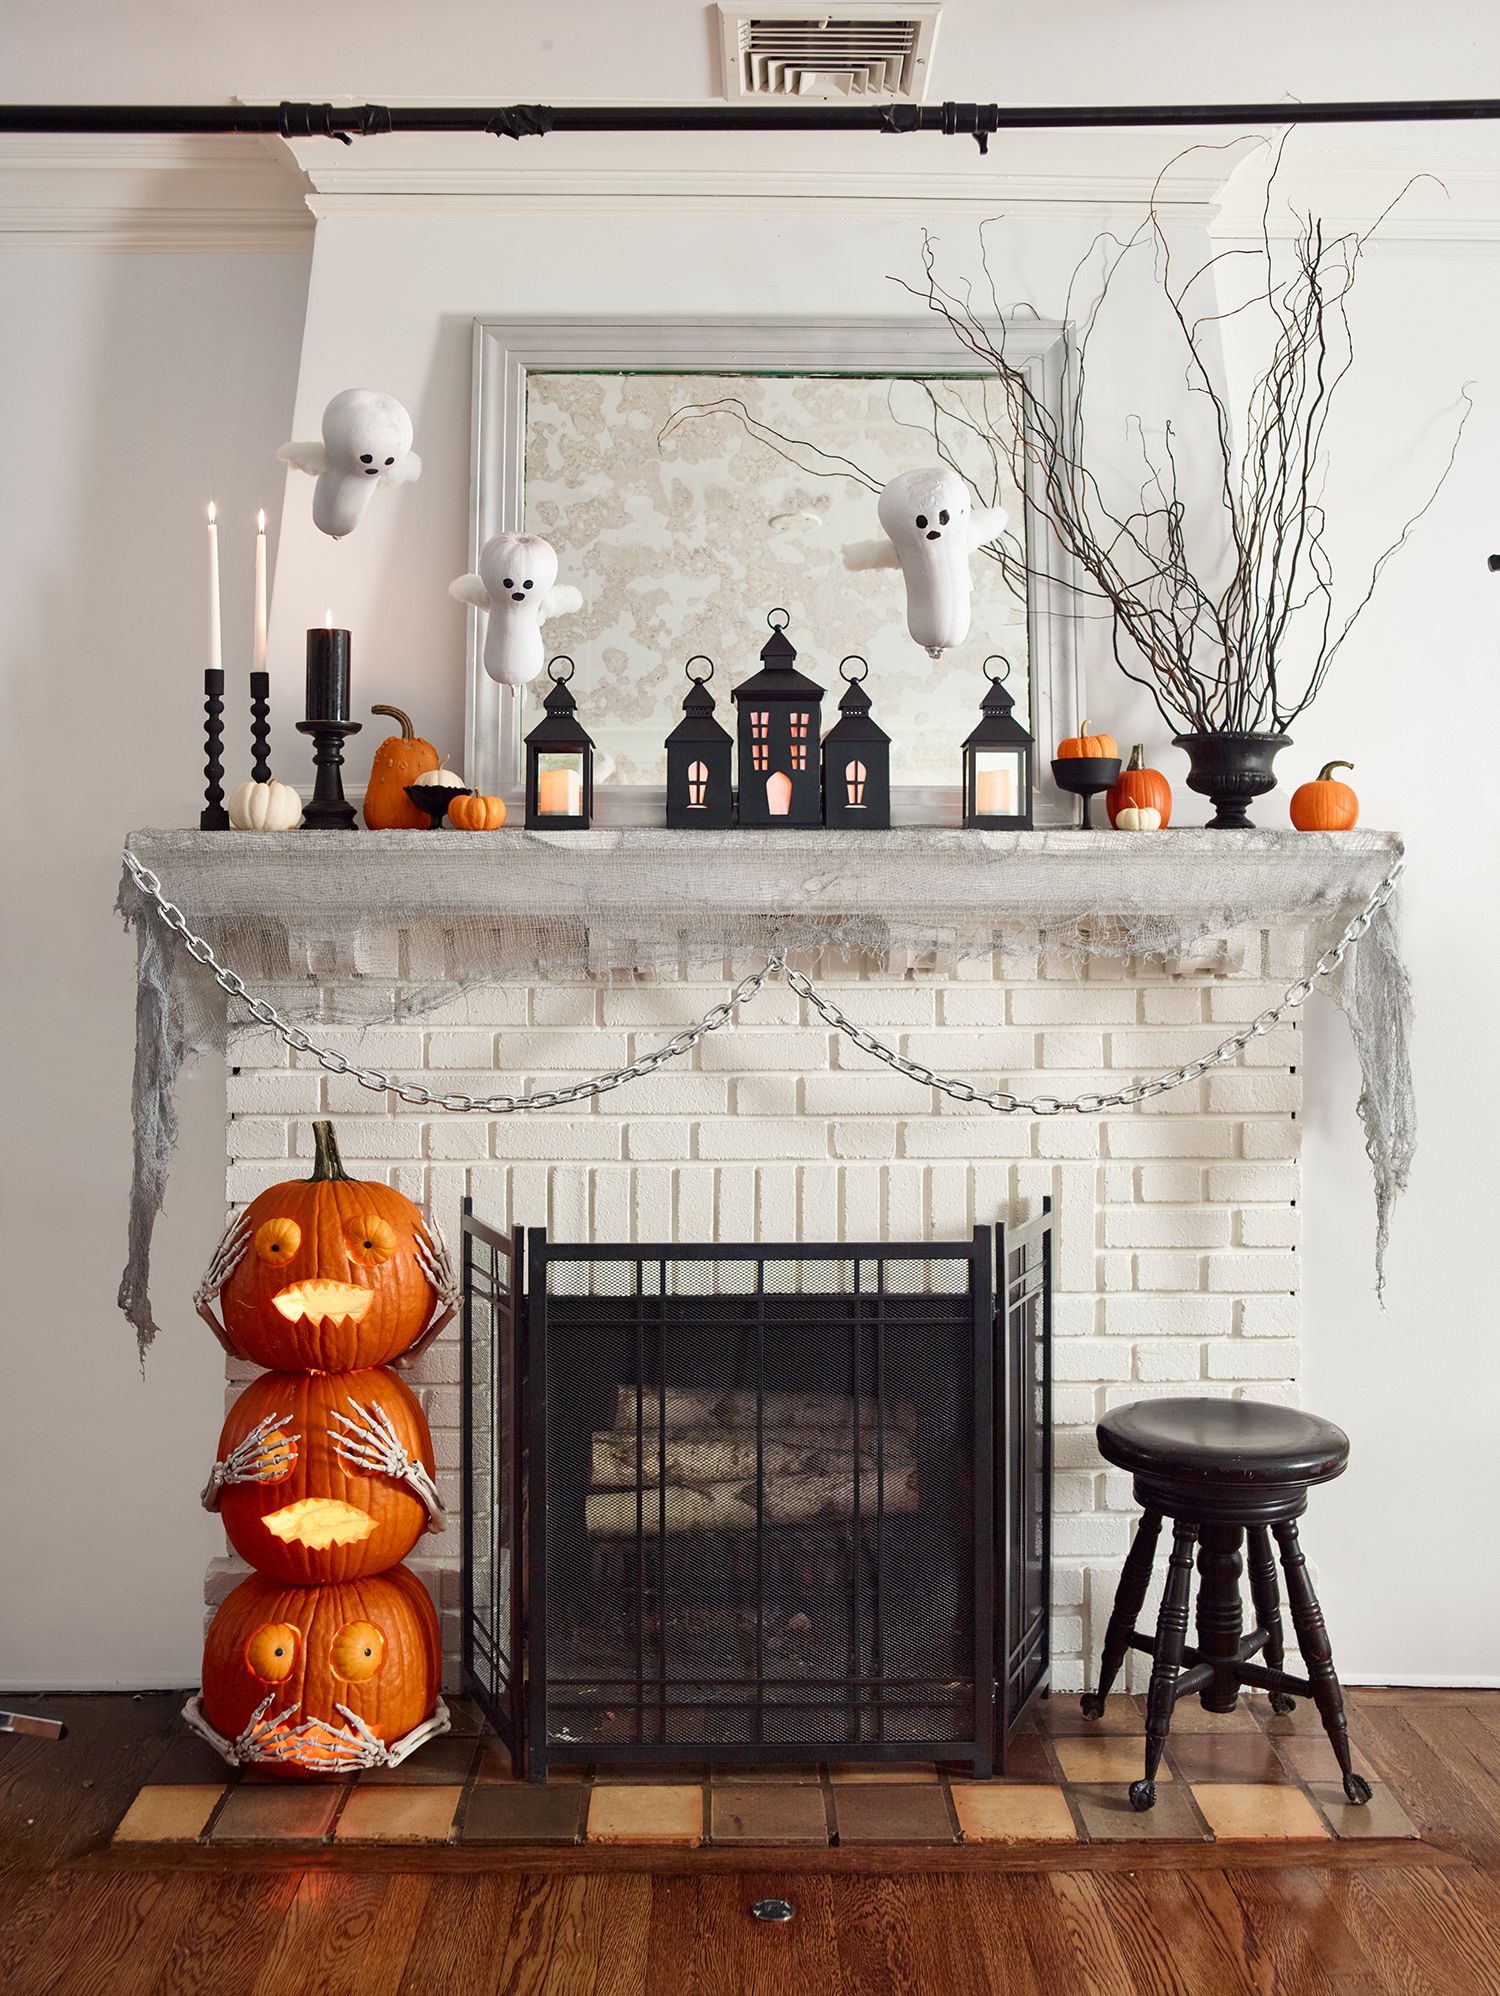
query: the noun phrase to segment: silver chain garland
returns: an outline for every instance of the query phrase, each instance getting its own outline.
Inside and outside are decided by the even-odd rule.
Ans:
[[[308,1054],[326,1071],[349,1076],[370,1091],[394,1094],[402,1102],[458,1113],[504,1114],[550,1109],[593,1098],[653,1072],[690,1051],[711,1032],[722,1027],[778,973],[830,1025],[860,1048],[919,1085],[934,1088],[956,1100],[1004,1114],[1094,1114],[1135,1105],[1181,1086],[1230,1061],[1306,1002],[1320,979],[1330,976],[1369,928],[1377,912],[1389,901],[1405,865],[1399,857],[1361,910],[1307,974],[1288,987],[1281,1000],[1213,1050],[1176,1069],[1107,1094],[1021,1097],[1004,1090],[983,1091],[961,1078],[943,1075],[905,1056],[859,1027],[778,952],[698,1020],[623,1068],[563,1087],[527,1095],[478,1098],[458,1093],[436,1094],[421,1084],[396,1079],[377,1069],[358,1066],[339,1051],[317,1046],[305,1031],[287,1021],[268,1000],[251,994],[240,975],[220,962],[209,942],[192,932],[182,911],[165,897],[160,880],[127,846],[123,854],[124,866],[166,927],[180,937],[190,956],[210,970],[216,983],[296,1052]]]

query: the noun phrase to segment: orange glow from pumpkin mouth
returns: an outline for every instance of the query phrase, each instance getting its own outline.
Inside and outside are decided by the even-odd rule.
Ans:
[[[294,1503],[266,1516],[262,1521],[269,1532],[282,1543],[295,1543],[316,1551],[324,1551],[331,1547],[358,1543],[368,1538],[375,1529],[375,1520],[364,1510],[335,1499],[309,1498]]]
[[[357,1324],[368,1311],[374,1300],[373,1290],[334,1281],[313,1279],[299,1282],[279,1292],[273,1299],[276,1308],[289,1321],[345,1318]]]

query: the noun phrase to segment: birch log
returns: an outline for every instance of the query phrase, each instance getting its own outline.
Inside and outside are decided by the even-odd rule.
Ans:
[[[661,1474],[669,1485],[693,1486],[755,1478],[757,1453],[754,1431],[728,1430],[666,1435],[659,1452],[656,1430],[647,1424],[639,1465],[634,1430],[597,1432],[592,1440],[591,1485],[595,1490],[654,1488]],[[763,1439],[761,1452],[764,1478],[841,1476],[852,1484],[854,1456],[850,1431],[784,1429],[779,1437]],[[893,1433],[885,1449],[887,1479],[903,1476],[915,1469],[911,1441],[904,1433]],[[860,1454],[860,1477],[873,1489],[878,1452],[868,1436]]]
[[[656,1490],[644,1491],[640,1508],[642,1529],[648,1536],[657,1532],[664,1520],[667,1533],[754,1529],[757,1522],[755,1481],[728,1480],[695,1487],[668,1485],[662,1498]],[[823,1477],[809,1476],[764,1483],[764,1521],[769,1524],[796,1524],[822,1520],[842,1522],[853,1519],[853,1486],[851,1477],[841,1474]],[[601,1490],[586,1497],[585,1524],[588,1532],[603,1535],[634,1534],[637,1528],[637,1494],[635,1490]],[[882,1505],[886,1515],[913,1513],[919,1508],[915,1469],[898,1476],[886,1475]],[[861,1481],[861,1518],[872,1521],[876,1511],[875,1482]]]
[[[662,1427],[668,1435],[707,1430],[755,1428],[759,1401],[763,1432],[805,1428],[840,1431],[849,1438],[854,1424],[854,1396],[834,1393],[775,1391],[759,1395],[753,1390],[717,1391],[711,1388],[668,1388],[662,1396],[652,1387],[619,1386],[614,1389],[611,1419],[613,1429],[635,1433],[638,1401],[641,1418],[648,1433]],[[915,1432],[917,1411],[911,1401],[889,1401],[884,1408],[884,1431]],[[873,1395],[865,1395],[859,1402],[859,1422],[867,1436],[877,1430],[880,1406]]]

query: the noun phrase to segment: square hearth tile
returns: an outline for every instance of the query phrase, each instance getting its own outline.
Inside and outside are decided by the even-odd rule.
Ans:
[[[337,1825],[336,1840],[440,1844],[449,1840],[462,1791],[460,1784],[441,1786],[360,1786],[351,1794]]]
[[[445,1701],[448,1707],[451,1734],[462,1736],[475,1736],[485,1731],[488,1723],[476,1704],[468,1698],[447,1695]]]
[[[714,1844],[797,1845],[828,1845],[829,1833],[823,1788],[783,1781],[779,1782],[716,1782],[711,1790],[710,1836]]]
[[[200,1836],[224,1793],[224,1782],[217,1784],[161,1785],[142,1788],[113,1834],[114,1843],[143,1843],[193,1842]]]
[[[1178,1703],[1172,1714],[1171,1732],[1174,1737],[1180,1734],[1257,1734],[1260,1730],[1256,1719],[1243,1696],[1231,1713],[1210,1713],[1202,1708],[1196,1696],[1189,1696]],[[1144,1727],[1144,1700],[1139,1700],[1140,1707]]]
[[[996,1784],[1057,1785],[1058,1777],[1042,1736],[1033,1731],[1022,1731],[1012,1739],[1006,1753],[1006,1767],[1003,1773],[997,1772],[989,1779]],[[968,1785],[975,1779],[965,1766],[955,1764],[943,1768],[951,1786]]]
[[[376,1768],[365,1771],[361,1777],[361,1786],[417,1786],[464,1785],[476,1756],[478,1741],[472,1736],[439,1738],[418,1749],[395,1768]]]
[[[1134,1698],[1125,1693],[1113,1693],[1106,1698],[1103,1716],[1096,1721],[1084,1717],[1078,1696],[1071,1694],[1059,1694],[1039,1700],[1034,1708],[1037,1724],[1041,1731],[1055,1738],[1068,1735],[1139,1734],[1145,1729],[1142,1714]]]
[[[1276,1738],[1274,1744],[1279,1756],[1297,1777],[1310,1785],[1316,1782],[1341,1782],[1341,1771],[1328,1738],[1324,1734],[1316,1738],[1306,1735],[1291,1735]],[[1370,1760],[1357,1740],[1350,1741],[1354,1769],[1373,1783],[1379,1783],[1384,1777]]]
[[[284,1776],[278,1784],[241,1782],[231,1792],[212,1830],[212,1843],[245,1841],[268,1842],[317,1840],[326,1836],[350,1785],[346,1782],[288,1781]]]
[[[749,1766],[726,1763],[710,1768],[710,1779],[713,1785],[761,1785],[773,1783],[817,1786],[821,1783],[821,1767],[815,1763],[798,1764],[792,1763]]]
[[[216,1785],[222,1788],[228,1781],[232,1771],[220,1754],[205,1741],[193,1734],[182,1734],[171,1743],[145,1779],[145,1786],[173,1785],[178,1786]]]
[[[831,1781],[836,1785],[877,1784],[887,1786],[893,1785],[936,1784],[939,1779],[935,1763],[888,1764],[862,1763],[830,1763],[828,1770]]]
[[[473,1768],[474,1779],[479,1783],[510,1782],[515,1778],[508,1748],[498,1737],[486,1736],[478,1741],[478,1755]],[[548,1767],[547,1784],[580,1784],[592,1779],[593,1771],[589,1766],[568,1765]]]
[[[1330,1833],[1302,1789],[1288,1783],[1279,1785],[1193,1783],[1191,1793],[1218,1841],[1326,1839]]]
[[[705,1786],[708,1777],[706,1768],[700,1763],[659,1764],[618,1762],[597,1765],[594,1774],[595,1785],[656,1786]]]
[[[1141,1777],[1144,1770],[1144,1743],[1140,1737],[1106,1736],[1086,1738],[1057,1737],[1052,1744],[1065,1779],[1070,1783],[1129,1783]],[[1171,1769],[1164,1763],[1157,1774],[1158,1784],[1171,1781]]]
[[[1257,1727],[1245,1734],[1187,1734],[1179,1737],[1174,1730],[1168,1740],[1167,1752],[1178,1776],[1189,1781],[1275,1783],[1289,1778],[1272,1742]]]
[[[588,1792],[581,1782],[538,1783],[486,1781],[472,1787],[460,1831],[460,1841],[465,1844],[502,1843],[573,1844],[578,1841]]]
[[[640,1784],[609,1783],[591,1788],[586,1835],[591,1843],[697,1847],[703,1840],[703,1789],[700,1785]]]
[[[957,1841],[943,1786],[935,1783],[841,1785],[834,1790],[839,1841],[843,1844],[949,1844]]]
[[[1052,1841],[1075,1842],[1078,1835],[1064,1792],[1057,1786],[970,1783],[952,1787],[953,1804],[966,1843]]]
[[[1375,1786],[1368,1804],[1360,1806],[1349,1804],[1339,1781],[1310,1783],[1309,1793],[1340,1839],[1367,1837],[1380,1838],[1416,1838],[1421,1835],[1388,1787]]]
[[[1091,1841],[1138,1841],[1142,1840],[1207,1841],[1209,1834],[1192,1802],[1187,1784],[1158,1788],[1155,1806],[1149,1811],[1136,1812],[1131,1806],[1125,1786],[1071,1786],[1067,1792]]]

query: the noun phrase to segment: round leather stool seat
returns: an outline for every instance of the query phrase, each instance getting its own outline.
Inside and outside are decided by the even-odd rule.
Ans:
[[[1330,1422],[1285,1406],[1242,1400],[1197,1397],[1136,1402],[1106,1414],[1097,1425],[1098,1446],[1107,1461],[1138,1474],[1163,1475],[1172,1480],[1202,1477],[1242,1484],[1316,1484],[1337,1477],[1346,1467],[1350,1444],[1343,1431]]]

